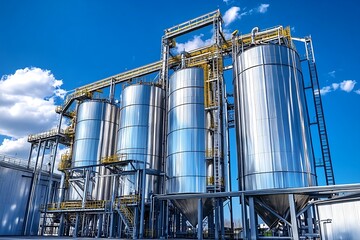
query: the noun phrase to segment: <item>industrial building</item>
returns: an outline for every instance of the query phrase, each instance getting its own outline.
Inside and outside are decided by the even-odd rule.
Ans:
[[[31,149],[27,166],[21,166],[5,156],[0,161],[1,180],[0,185],[2,198],[0,235],[61,236],[141,239],[146,238],[249,239],[357,239],[360,230],[356,225],[360,220],[360,184],[336,185],[334,176],[312,41],[311,37],[297,38],[291,36],[289,27],[278,26],[267,29],[253,28],[250,33],[241,34],[237,31],[228,36],[223,32],[221,12],[217,10],[167,29],[161,39],[161,60],[76,88],[56,110],[60,117],[58,129],[28,136]],[[206,27],[212,29],[212,43],[207,46],[177,55],[171,51],[176,45],[176,38]],[[68,149],[57,166],[54,158],[61,147]],[[233,212],[233,198],[240,199],[241,211]],[[327,186],[318,186],[317,174],[324,174]],[[241,218],[241,228],[235,229],[233,215]],[[238,176],[231,176],[230,168],[237,168]],[[238,191],[233,191],[234,178],[238,180]],[[229,136],[229,128],[235,132],[236,141]],[[230,220],[230,226],[225,226],[225,214]],[[233,78],[225,82],[225,71]],[[236,165],[231,165],[230,154],[232,159],[236,158]],[[236,153],[230,151],[230,146],[236,146]],[[8,184],[14,184],[9,195]],[[50,164],[43,166],[47,157]],[[318,151],[322,156],[315,156]]]

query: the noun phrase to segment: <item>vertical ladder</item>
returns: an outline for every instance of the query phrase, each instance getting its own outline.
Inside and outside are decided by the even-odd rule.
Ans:
[[[316,122],[310,124],[318,124],[318,129],[322,154],[322,162],[315,167],[324,167],[326,182],[327,185],[334,185],[335,181],[330,152],[330,150],[327,133],[323,110],[321,97],[317,71],[316,67],[312,41],[310,37],[305,38],[306,55],[308,63],[311,82],[311,86],[313,94],[315,108],[316,118]]]

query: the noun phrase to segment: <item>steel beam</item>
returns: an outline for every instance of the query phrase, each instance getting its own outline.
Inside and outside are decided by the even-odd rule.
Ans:
[[[299,239],[299,235],[297,223],[296,212],[296,208],[295,204],[294,195],[293,194],[289,194],[288,196],[290,208],[291,225],[292,235],[294,240],[298,240]]]

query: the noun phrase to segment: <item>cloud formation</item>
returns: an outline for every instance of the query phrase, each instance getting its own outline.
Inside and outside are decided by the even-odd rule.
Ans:
[[[349,92],[347,93],[352,92],[357,82],[354,80],[345,80],[340,83],[333,83],[330,85],[324,87],[320,90],[320,94],[323,95],[325,95],[331,92],[335,91],[339,89],[342,91]],[[360,94],[360,93],[356,92],[360,90],[356,90],[355,93]]]
[[[62,80],[57,80],[52,73],[48,70],[32,67],[17,70],[14,74],[3,76],[0,81],[0,134],[6,137],[0,145],[0,153],[11,155],[17,154],[20,157],[24,157],[23,154],[29,152],[29,144],[27,144],[27,135],[48,130],[55,127],[58,123],[58,117],[54,110],[55,108],[55,103],[57,99],[63,99],[66,93],[61,87],[63,83]]]
[[[257,9],[258,12],[261,13],[266,13],[267,12],[270,5],[271,4],[261,4]]]
[[[224,22],[225,26],[227,26],[233,22],[240,17],[239,13],[240,11],[240,7],[234,6],[232,7],[226,11],[223,17]]]
[[[184,51],[188,52],[193,50],[199,48],[210,45],[213,43],[213,38],[204,40],[201,38],[205,35],[201,34],[200,35],[196,35],[191,39],[184,43],[177,43],[175,48],[175,52],[178,54],[179,54]]]
[[[225,13],[223,17],[225,28],[222,29],[225,36],[227,39],[231,37],[231,33],[232,31],[228,28],[225,27],[227,27],[232,23],[237,20],[240,19],[244,16],[251,15],[254,13],[266,13],[270,5],[268,4],[261,4],[261,5],[255,8],[245,11],[241,11],[240,7],[234,6],[228,9]],[[201,35],[196,35],[191,39],[184,43],[177,43],[175,48],[174,50],[175,54],[179,54],[184,51],[189,51],[206,46],[210,45],[214,43],[213,36],[211,39],[207,39],[203,40],[204,34],[199,34]],[[230,0],[222,0],[226,3],[230,2],[228,1]],[[244,10],[246,9],[245,7]]]
[[[356,83],[356,81],[352,80],[346,80],[340,83],[340,89],[346,92],[351,92],[353,89]]]
[[[328,75],[333,78],[335,78],[335,75],[336,71],[334,70],[329,72],[328,71]]]

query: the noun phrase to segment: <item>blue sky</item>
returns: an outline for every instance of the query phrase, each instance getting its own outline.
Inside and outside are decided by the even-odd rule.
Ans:
[[[166,1],[44,1],[0,1],[0,76],[3,76],[0,85],[0,152],[25,158],[29,147],[24,137],[30,133],[46,130],[56,125],[56,115],[53,110],[53,106],[60,101],[65,91],[160,59],[161,37],[164,29],[214,10],[220,9],[223,15],[230,9],[236,10],[235,18],[225,27],[231,32],[236,29],[243,33],[249,33],[254,26],[258,26],[262,29],[278,25],[291,26],[293,36],[302,37],[311,34],[313,39],[320,83],[323,88],[323,101],[336,180],[337,184],[360,182],[360,109],[360,95],[355,92],[360,89],[359,62],[360,48],[358,43],[360,35],[357,29],[360,18],[358,12],[360,2],[347,0],[339,2],[331,1],[285,1],[185,0],[176,2]],[[179,43],[191,42],[195,39],[205,42],[211,30],[205,30],[204,36],[197,32],[195,37],[191,35],[180,39]],[[33,76],[35,80],[27,83],[29,76]],[[236,142],[232,139],[233,148]],[[260,11],[260,6],[266,7]],[[232,79],[227,79],[229,85]],[[318,180],[323,183],[323,179]]]

